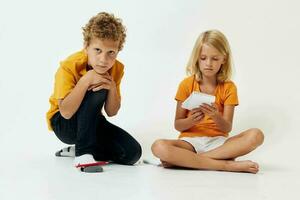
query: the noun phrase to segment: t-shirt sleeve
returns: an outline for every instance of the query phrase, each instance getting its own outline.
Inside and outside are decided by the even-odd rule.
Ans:
[[[225,105],[235,105],[235,106],[239,104],[238,100],[237,89],[237,88],[234,83],[230,83],[226,89],[225,94],[224,106]]]
[[[75,86],[76,84],[76,80],[74,76],[71,71],[70,71],[66,68],[64,66],[60,66],[60,67],[56,73],[55,77],[54,94],[54,98],[58,100],[59,99],[64,99],[71,91]]]
[[[188,98],[189,94],[190,96],[188,86],[186,80],[184,80],[179,84],[178,88],[175,98],[175,100],[179,101],[183,101]]]
[[[122,78],[124,74],[124,72],[123,67],[118,74],[118,76],[115,81],[116,85],[117,92],[120,98],[121,98],[120,86]]]

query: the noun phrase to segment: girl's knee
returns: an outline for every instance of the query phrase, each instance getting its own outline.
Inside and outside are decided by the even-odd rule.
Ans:
[[[248,139],[251,145],[255,147],[256,147],[262,144],[264,140],[264,135],[262,131],[260,129],[256,128],[251,128],[253,129],[250,129],[248,134],[246,135],[248,135]]]
[[[158,139],[160,140],[157,140],[152,144],[151,149],[153,154],[157,157],[161,159],[162,158],[167,157],[168,152],[168,148],[169,144],[167,140],[163,139]]]

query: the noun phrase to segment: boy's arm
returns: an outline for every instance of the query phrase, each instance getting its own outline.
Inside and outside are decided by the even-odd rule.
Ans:
[[[89,86],[89,85],[85,79],[81,78],[77,83],[71,92],[63,99],[59,99],[58,102],[59,110],[62,116],[66,119],[70,119],[78,109],[82,101]]]
[[[116,115],[121,106],[120,99],[119,94],[118,96],[116,84],[113,80],[111,82],[111,86],[108,92],[108,95],[105,104],[104,108],[107,115],[111,117],[112,116]]]
[[[108,94],[105,102],[104,109],[108,116],[111,116],[109,117],[116,115],[118,111],[120,108],[120,99],[121,99],[117,91],[117,87],[115,82],[111,76],[107,73],[105,76],[106,77],[106,81],[99,84],[96,84],[89,87],[88,90],[97,91],[101,90],[102,89],[106,89],[108,90]]]

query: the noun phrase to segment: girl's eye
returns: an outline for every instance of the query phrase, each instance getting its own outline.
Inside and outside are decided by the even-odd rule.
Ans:
[[[220,59],[217,58],[213,58],[213,60],[218,61]]]
[[[97,53],[102,51],[98,48],[95,48],[95,50]]]
[[[203,57],[200,57],[201,60],[205,60],[207,58]]]

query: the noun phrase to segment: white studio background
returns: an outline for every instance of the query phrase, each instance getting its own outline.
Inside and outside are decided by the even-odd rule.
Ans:
[[[265,148],[260,149],[256,156],[268,163],[268,158],[272,159],[274,149],[287,149],[293,151],[299,143],[298,129],[300,96],[299,76],[300,16],[299,9],[300,3],[296,0],[264,0],[240,1],[236,0],[220,1],[183,0],[147,1],[130,0],[124,1],[101,1],[97,0],[83,1],[58,1],[12,0],[8,1],[0,0],[0,67],[1,71],[0,82],[0,148],[4,155],[25,155],[30,157],[41,153],[38,149],[51,153],[64,146],[47,130],[45,116],[49,106],[48,99],[52,92],[55,73],[59,65],[59,61],[82,48],[82,34],[81,27],[87,23],[88,19],[101,11],[107,11],[123,19],[128,35],[124,49],[119,55],[119,59],[125,64],[125,75],[121,85],[122,97],[122,107],[117,116],[110,120],[128,131],[142,143],[146,155],[150,153],[150,145],[156,138],[175,138],[178,134],[173,127],[176,102],[174,98],[179,83],[185,76],[185,66],[197,37],[201,32],[210,29],[219,29],[227,36],[232,48],[235,67],[233,79],[238,87],[240,104],[236,109],[233,134],[251,127],[260,127],[266,134]],[[277,150],[277,156],[283,156],[284,152]],[[290,162],[295,156],[286,157]]]

